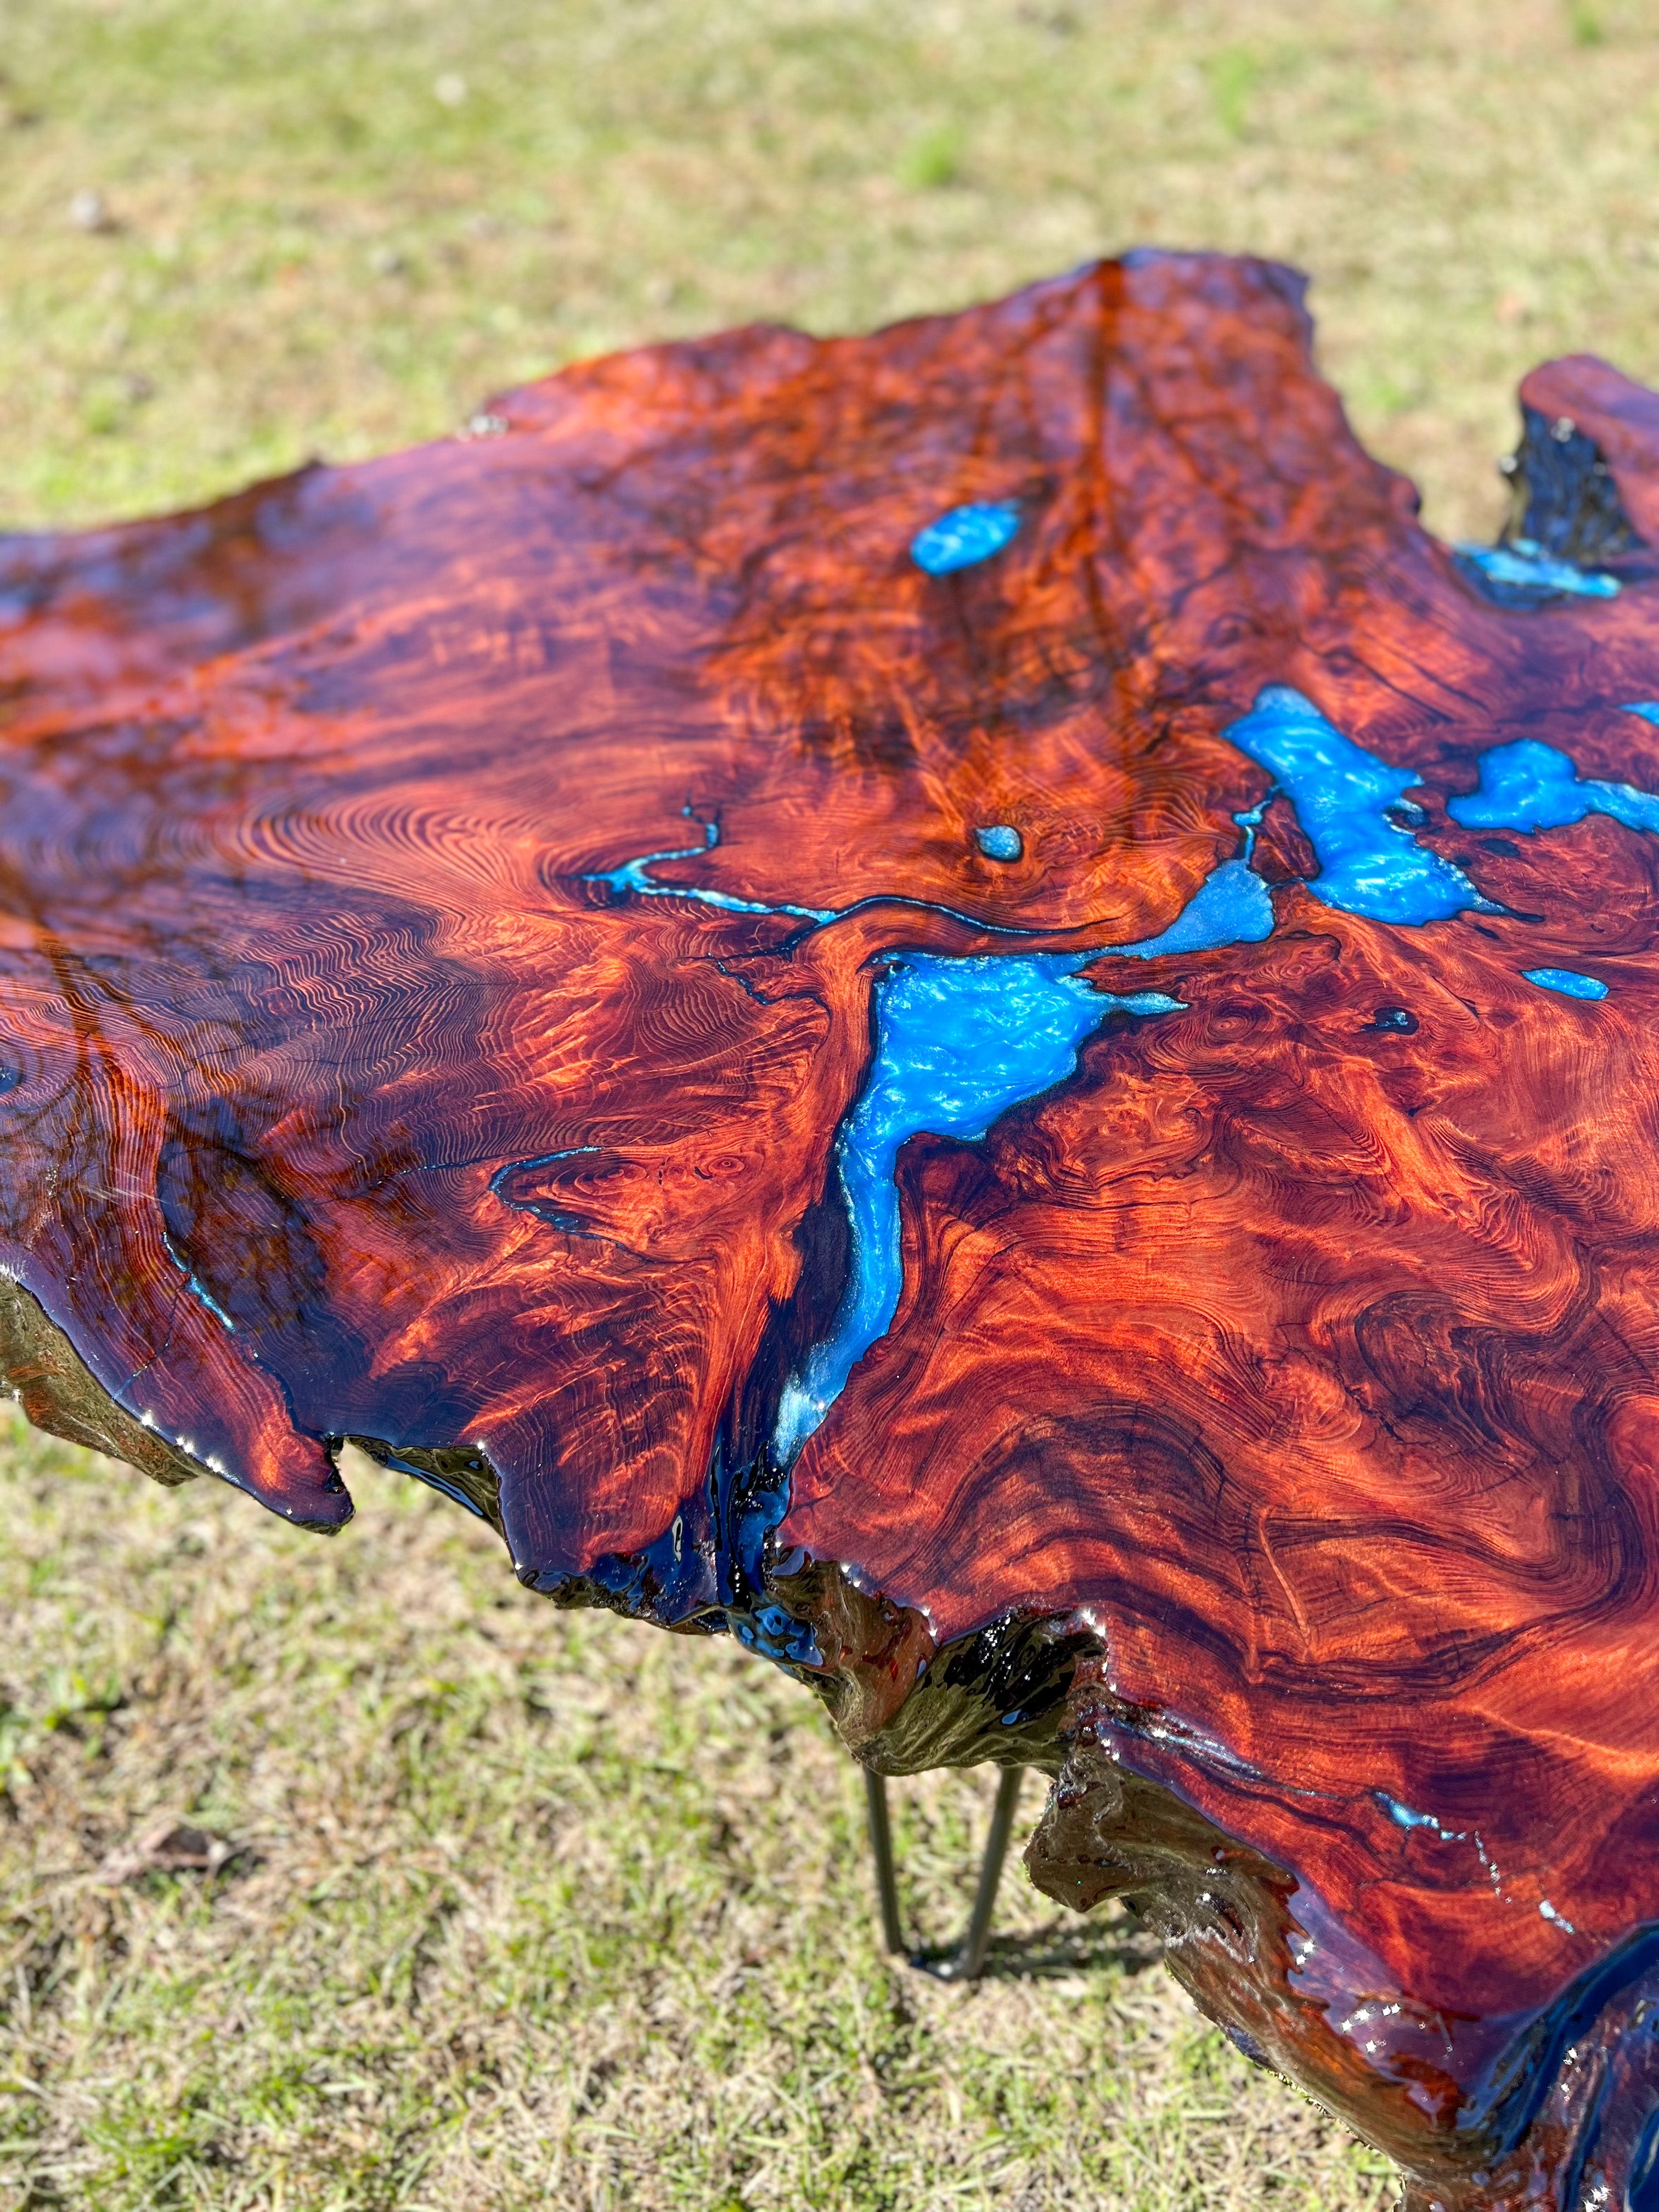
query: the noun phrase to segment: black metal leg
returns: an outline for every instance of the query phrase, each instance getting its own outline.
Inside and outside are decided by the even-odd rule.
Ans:
[[[1001,1771],[969,1928],[961,1950],[952,1959],[929,1969],[946,1979],[972,1982],[981,1978],[999,1886],[1006,1856],[1024,1770],[1011,1766]],[[870,1838],[875,1863],[884,1941],[889,1952],[903,1955],[885,1778],[867,1766],[864,1769]]]
[[[885,1777],[867,1766],[864,1770],[870,1839],[875,1863],[884,1936],[888,1951],[902,1954],[904,1948],[901,1930],[887,1798]]]
[[[999,1884],[1005,1863],[1024,1770],[1010,1766],[1001,1771],[968,1934],[951,1978],[972,1983],[981,1974]]]

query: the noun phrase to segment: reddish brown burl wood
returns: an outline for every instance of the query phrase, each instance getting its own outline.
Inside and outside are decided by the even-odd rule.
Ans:
[[[729,1627],[821,1689],[851,1747],[887,1770],[996,1756],[1056,1776],[1030,1865],[1057,1897],[1136,1896],[1200,2002],[1405,2161],[1419,2207],[1659,2205],[1659,398],[1588,359],[1535,371],[1507,545],[1456,556],[1419,528],[1411,488],[1364,456],[1310,365],[1298,280],[1262,263],[1142,255],[965,313],[836,343],[769,328],[599,362],[507,396],[471,438],[258,488],[196,516],[0,548],[5,718],[0,811],[0,1357],[31,1414],[175,1480],[207,1468],[311,1526],[349,1516],[334,1456],[348,1437],[486,1513],[527,1583],[686,1629]]]

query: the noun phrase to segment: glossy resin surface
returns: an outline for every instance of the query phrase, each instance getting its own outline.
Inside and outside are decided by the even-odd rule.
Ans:
[[[194,516],[0,547],[0,1358],[33,1416],[174,1480],[208,1469],[311,1526],[349,1515],[333,1457],[348,1437],[491,1518],[526,1583],[681,1628],[728,1628],[816,1685],[859,1755],[889,1770],[994,1757],[1046,1765],[1056,1782],[1030,1863],[1055,1896],[1139,1898],[1187,1983],[1249,2051],[1291,2072],[1406,2161],[1419,2206],[1659,2203],[1659,398],[1589,358],[1529,378],[1514,523],[1498,548],[1443,548],[1419,528],[1411,487],[1365,457],[1311,367],[1298,279],[1266,264],[1144,254],[952,317],[835,343],[767,328],[598,362],[506,396],[467,439],[257,488]]]

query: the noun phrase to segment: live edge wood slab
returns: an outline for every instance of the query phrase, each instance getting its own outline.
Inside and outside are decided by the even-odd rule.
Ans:
[[[833,343],[769,327],[596,362],[507,395],[454,441],[261,486],[194,515],[0,548],[4,734],[0,801],[0,1357],[30,1417],[173,1482],[210,1469],[300,1523],[335,1528],[352,1510],[333,1462],[346,1437],[488,1516],[527,1583],[688,1632],[728,1628],[817,1687],[855,1754],[889,1772],[993,1758],[1054,1776],[1030,1868],[1058,1899],[1136,1898],[1202,2007],[1403,2161],[1418,2207],[1659,2204],[1659,398],[1585,357],[1532,374],[1506,542],[1456,552],[1424,533],[1410,486],[1364,454],[1312,368],[1299,279],[1261,262],[1141,254],[982,308]]]

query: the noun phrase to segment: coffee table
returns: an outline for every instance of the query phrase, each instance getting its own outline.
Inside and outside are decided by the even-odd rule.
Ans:
[[[344,1439],[489,1519],[527,1585],[689,1633],[729,1632],[811,1686],[872,1775],[988,1760],[1053,1778],[1027,1863],[1055,1898],[1136,1899],[1184,1984],[1249,2055],[1292,2075],[1403,2162],[1416,2207],[1659,2203],[1659,398],[1584,357],[1534,370],[1500,542],[1454,549],[1422,530],[1411,485],[1366,456],[1313,368],[1298,278],[1262,261],[1139,253],[981,307],[836,342],[766,325],[587,363],[496,400],[457,438],[359,466],[309,469],[188,515],[0,548],[6,724],[0,826],[0,1358],[30,1418],[173,1482],[209,1473],[318,1530],[345,1522]]]

